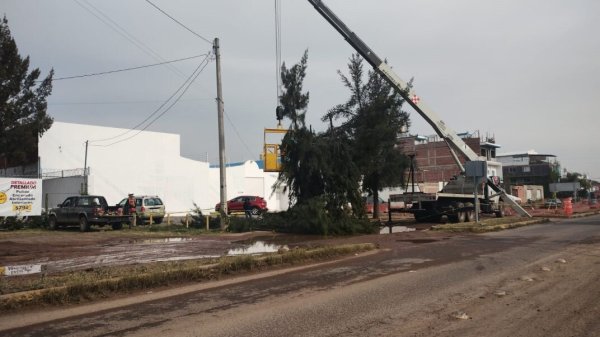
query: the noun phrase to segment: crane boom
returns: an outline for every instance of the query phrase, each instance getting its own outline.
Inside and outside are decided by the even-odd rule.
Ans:
[[[479,156],[450,128],[445,123],[437,114],[427,107],[425,103],[420,99],[411,99],[420,97],[392,70],[392,68],[385,62],[372,50],[333,13],[321,0],[308,0],[315,8],[346,40],[374,69],[394,87],[397,91],[433,128],[438,135],[450,146],[452,150],[457,151],[465,156],[470,161],[480,160]],[[462,172],[465,169],[459,159],[457,162]]]
[[[482,160],[479,155],[472,150],[439,116],[425,105],[416,94],[392,69],[389,65],[385,62],[364,42],[353,32],[324,4],[322,0],[308,0],[314,7],[345,39],[387,82],[394,87],[397,91],[433,128],[438,135],[447,143],[456,162],[462,172],[465,171],[464,167],[455,152],[460,153],[466,157],[468,161],[473,161]],[[487,185],[493,190],[503,197],[503,200],[510,204],[520,215],[531,217],[527,212],[488,177],[487,178]]]

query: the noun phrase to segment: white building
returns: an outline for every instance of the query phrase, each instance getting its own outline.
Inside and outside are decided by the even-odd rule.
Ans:
[[[52,174],[59,177],[62,173],[79,169],[79,177],[48,179],[44,180],[44,194],[51,207],[61,202],[69,195],[78,194],[81,190],[81,173],[84,166],[86,141],[89,141],[87,153],[88,181],[88,193],[105,196],[109,204],[116,204],[129,193],[140,195],[159,195],[163,200],[168,212],[189,212],[195,202],[205,212],[214,210],[215,204],[219,202],[220,196],[219,167],[210,167],[209,163],[185,158],[180,155],[180,136],[176,134],[142,131],[134,137],[121,142],[116,141],[135,135],[138,131],[134,131],[112,140],[107,139],[126,133],[128,129],[115,128],[59,122],[54,122],[52,126],[39,140],[39,152],[43,175],[47,177]],[[256,195],[266,198],[269,210],[276,211],[287,209],[288,203],[287,195],[280,191],[272,194],[272,186],[277,178],[277,173],[264,173],[255,161],[250,160],[242,163],[227,166],[227,195],[228,199],[241,195]]]

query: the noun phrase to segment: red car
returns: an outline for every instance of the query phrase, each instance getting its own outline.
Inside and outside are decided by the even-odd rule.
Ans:
[[[362,199],[365,203],[365,211],[368,213],[373,213],[374,208],[373,197],[371,196],[369,196]],[[379,202],[378,206],[380,214],[389,212],[388,211],[388,203],[383,200],[384,199],[378,198]]]
[[[248,199],[252,215],[258,215],[268,211],[266,199],[258,196],[245,196],[239,196],[235,198],[228,201],[227,204],[228,213],[237,212],[244,212],[244,203],[246,199]],[[220,203],[215,204],[215,211],[220,212]]]

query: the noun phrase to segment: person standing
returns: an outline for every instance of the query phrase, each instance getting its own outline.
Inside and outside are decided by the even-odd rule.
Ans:
[[[131,192],[128,196],[128,198],[123,207],[123,214],[132,216],[132,218],[130,222],[130,227],[136,225],[136,203],[134,195]]]
[[[252,217],[252,209],[249,198],[247,197],[245,198],[244,199],[243,207],[245,214],[245,218],[247,219],[251,219]]]

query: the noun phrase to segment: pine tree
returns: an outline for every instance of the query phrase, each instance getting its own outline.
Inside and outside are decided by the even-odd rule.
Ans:
[[[307,62],[307,52],[305,52],[299,63],[289,69],[282,67],[282,83],[285,91],[280,98],[280,103],[285,112],[284,117],[291,120],[291,128],[282,141],[282,171],[279,176],[277,186],[285,185],[289,192],[290,202],[296,205],[319,204],[315,200],[323,201],[322,209],[327,210],[328,216],[337,219],[342,216],[348,205],[358,206],[360,201],[359,185],[360,175],[352,160],[352,153],[347,136],[342,133],[337,133],[332,131],[318,134],[306,127],[304,120],[309,94],[302,92],[302,85],[306,74]],[[362,207],[352,207],[353,212],[362,212]]]
[[[338,70],[343,84],[350,90],[350,97],[347,102],[336,106],[323,116],[322,120],[343,119],[342,125],[338,127],[339,131],[347,134],[352,143],[353,159],[359,170],[362,177],[362,187],[369,195],[373,195],[374,203],[374,217],[379,218],[378,206],[379,192],[384,187],[400,186],[403,182],[404,173],[409,164],[407,157],[400,152],[396,145],[402,129],[409,126],[409,118],[407,113],[401,109],[404,101],[398,93],[380,76],[374,71],[368,71],[365,84],[362,59],[358,53],[351,56],[348,66],[349,78]]]
[[[283,108],[283,117],[286,117],[290,119],[292,123],[292,128],[297,129],[305,126],[305,116],[309,98],[309,92],[303,93],[303,82],[306,74],[308,55],[308,50],[306,50],[303,55],[299,63],[294,65],[289,69],[287,69],[285,63],[282,64],[281,71],[281,76],[282,84],[285,89],[282,95],[279,99],[280,103]]]
[[[41,72],[37,68],[29,72],[29,56],[23,59],[20,55],[15,41],[12,36],[8,25],[8,21],[5,16],[0,23],[0,154],[0,165],[4,167],[19,166],[37,162],[38,156],[37,149],[38,137],[51,127],[53,120],[46,112],[47,108],[46,98],[51,94],[53,70],[51,70],[48,76],[36,86],[37,80]]]

